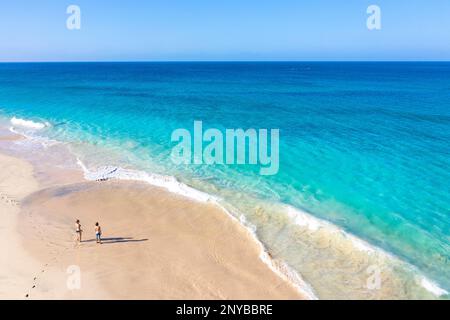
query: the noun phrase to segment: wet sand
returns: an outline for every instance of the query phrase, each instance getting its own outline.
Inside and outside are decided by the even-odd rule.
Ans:
[[[14,141],[23,140],[24,138],[23,136],[16,134],[9,134],[7,135],[1,135],[0,137],[0,141]]]

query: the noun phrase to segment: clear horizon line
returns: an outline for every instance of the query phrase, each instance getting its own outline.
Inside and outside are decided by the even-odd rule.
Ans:
[[[311,60],[306,59],[304,60],[35,60],[37,61],[29,60],[20,60],[22,61],[10,60],[0,61],[0,64],[11,63],[172,63],[176,62],[185,63],[195,63],[193,62],[202,63],[219,63],[248,62],[261,63],[274,62],[278,63],[307,62],[365,62],[374,62],[372,63],[381,62],[420,62],[425,63],[430,62],[450,62],[450,58],[449,60],[332,60],[315,60],[311,59]]]

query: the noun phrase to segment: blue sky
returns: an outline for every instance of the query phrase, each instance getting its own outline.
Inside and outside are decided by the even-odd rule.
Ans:
[[[125,0],[38,0],[0,0],[0,61],[64,61],[175,60],[450,60],[450,0],[312,0],[308,1],[296,0]],[[366,26],[367,15],[366,10],[372,3],[381,7],[382,30],[369,31]],[[67,30],[66,25],[66,8],[73,3],[81,8],[81,30]]]

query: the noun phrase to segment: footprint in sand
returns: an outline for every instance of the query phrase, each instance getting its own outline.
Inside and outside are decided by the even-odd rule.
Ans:
[[[33,279],[33,283],[34,283],[32,287],[32,289],[36,288],[36,281],[38,278],[36,275]],[[45,269],[43,269],[42,268],[41,273],[44,273],[45,271]],[[49,266],[48,265],[48,263],[43,266],[45,267]],[[25,297],[28,297],[29,296],[27,293]]]
[[[1,198],[5,203],[10,204],[15,206],[19,206],[20,203],[12,197],[7,194],[3,193],[0,193]]]

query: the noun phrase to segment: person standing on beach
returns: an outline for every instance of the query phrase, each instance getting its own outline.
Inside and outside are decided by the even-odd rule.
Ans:
[[[76,222],[76,230],[77,236],[77,240],[80,244],[82,241],[82,231],[81,227],[80,220],[77,219]]]
[[[101,240],[101,228],[98,222],[96,222],[95,227],[96,239],[97,243],[102,243]]]

